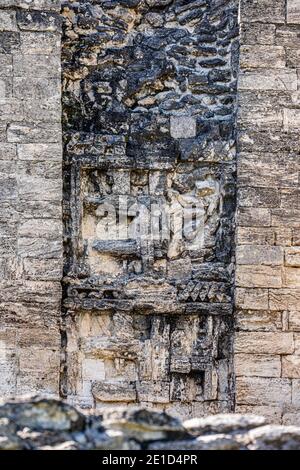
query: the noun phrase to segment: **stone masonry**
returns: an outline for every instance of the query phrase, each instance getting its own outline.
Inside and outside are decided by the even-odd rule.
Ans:
[[[0,0],[0,396],[9,396],[32,392],[62,397],[81,407],[104,409],[113,405],[145,406],[185,418],[222,412],[255,413],[282,424],[300,424],[300,211],[299,200],[300,109],[300,0]],[[189,207],[192,223],[178,242],[176,222],[166,222],[163,208],[155,222],[172,234],[150,242],[131,233],[116,239],[107,207],[113,206],[120,230],[128,225],[132,231],[153,204],[177,213]],[[127,214],[121,202],[126,199],[132,209]]]
[[[300,149],[300,90],[299,83],[300,61],[300,0],[245,1],[241,3],[240,70],[239,78],[238,149],[238,201],[236,243],[236,325],[237,331],[235,342],[236,408],[238,412],[252,412],[274,417],[276,421],[286,424],[300,423],[300,251],[299,161]]]
[[[60,2],[51,0],[18,1],[0,0],[0,199],[0,377],[0,395],[4,396],[32,392],[48,393],[56,396],[59,390],[60,350],[61,337],[60,333],[62,258],[62,219],[61,215],[62,181],[61,175],[62,159],[61,130],[60,28],[61,21],[59,15]]]

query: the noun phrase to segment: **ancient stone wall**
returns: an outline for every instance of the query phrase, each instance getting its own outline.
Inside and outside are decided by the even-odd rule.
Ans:
[[[235,189],[235,108],[238,49],[237,1],[138,0],[124,1],[63,1],[64,31],[63,47],[64,179],[64,215],[66,231],[65,241],[64,313],[66,332],[64,393],[70,400],[90,406],[104,406],[107,402],[140,403],[187,415],[232,408],[232,366],[233,252]],[[127,197],[130,205],[139,204],[140,211],[154,203],[180,210],[189,204],[200,207],[201,219],[198,232],[177,241],[175,228],[171,225],[171,239],[162,238],[153,242],[126,237],[114,241],[111,230],[103,240],[98,228],[104,216],[103,206],[109,203],[115,207],[120,224],[134,223],[135,213],[123,214],[119,197]]]
[[[285,424],[300,423],[300,315],[298,304],[300,297],[299,136],[300,0],[78,0],[0,0],[0,365],[0,395],[16,395],[26,392],[58,394],[81,406],[94,407],[137,403],[187,417],[224,411],[253,412]],[[157,212],[150,226],[160,233],[155,240],[136,235],[140,222],[146,220],[155,203]],[[183,237],[178,237],[182,227],[166,213],[191,215]],[[64,156],[62,165],[62,115],[63,119]],[[234,204],[238,187],[237,211]]]
[[[0,366],[1,370],[0,395],[4,396],[32,392],[58,394],[60,362],[60,313],[62,265],[62,225],[61,210],[62,188],[61,168],[62,164],[61,124],[60,31],[60,1],[50,0],[0,0],[0,244]]]
[[[300,0],[263,0],[259,2],[241,0],[241,17],[239,93],[238,186],[236,296],[236,322],[237,332],[235,342],[236,406],[238,412],[253,412],[272,416],[274,420],[287,424],[300,422],[300,351],[299,347],[300,317],[299,305],[300,297],[300,212],[299,199],[300,103],[299,99],[300,37]]]

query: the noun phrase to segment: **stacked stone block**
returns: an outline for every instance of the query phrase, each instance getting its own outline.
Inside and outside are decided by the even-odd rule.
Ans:
[[[271,416],[275,421],[290,424],[299,423],[300,399],[300,361],[299,338],[300,313],[299,308],[300,292],[299,235],[300,221],[299,198],[300,103],[299,99],[300,45],[300,0],[265,0],[261,1],[243,0],[241,5],[240,68],[239,80],[238,151],[238,202],[236,244],[236,337],[235,341],[236,411],[249,411]]]
[[[60,362],[60,313],[62,265],[62,227],[61,210],[62,188],[61,168],[62,160],[61,130],[60,23],[60,2],[53,0],[0,0],[0,215],[0,365],[1,371],[0,396],[19,395],[25,393],[46,393],[57,396],[59,388]]]

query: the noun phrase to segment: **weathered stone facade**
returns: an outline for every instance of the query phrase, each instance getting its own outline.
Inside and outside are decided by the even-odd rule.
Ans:
[[[1,395],[15,395],[30,391],[60,395],[81,406],[104,408],[113,404],[141,404],[186,417],[226,411],[254,412],[288,424],[299,423],[300,397],[299,309],[300,285],[298,198],[300,136],[299,72],[300,0],[90,0],[72,1],[40,0],[0,0],[0,130],[1,214],[0,227]],[[153,203],[178,211],[190,205],[200,208],[200,226],[194,224],[179,242],[175,225],[170,224],[171,236],[150,242],[132,237],[114,239],[111,230],[104,240],[98,226],[105,218],[105,204],[114,205],[118,222],[134,226],[137,212],[125,214],[120,200],[126,197],[130,206],[149,209]],[[158,226],[168,225],[160,214]]]
[[[45,392],[57,396],[59,389],[61,337],[60,333],[62,258],[62,217],[61,213],[62,183],[61,172],[62,164],[61,119],[60,37],[61,23],[59,12],[61,2],[50,0],[19,1],[0,0],[0,215],[0,366],[1,370],[0,395],[13,395],[30,392]]]
[[[299,231],[300,227],[299,194],[300,109],[299,92],[300,2],[296,0],[281,0],[257,2],[241,1],[240,71],[239,78],[239,108],[238,123],[239,131],[238,148],[239,152],[237,181],[238,189],[236,272],[236,321],[237,333],[235,342],[236,410],[275,416],[277,421],[283,420],[284,424],[300,424],[300,382],[299,325],[300,317],[299,304],[300,296]]]
[[[233,226],[235,195],[235,109],[238,23],[236,2],[136,1],[127,2],[101,1],[64,2],[63,14],[65,18],[63,48],[65,165],[66,181],[65,188],[66,246],[65,299],[67,336],[66,395],[85,403],[119,402],[148,404],[188,415],[232,408],[231,377],[232,337]],[[177,240],[173,238],[154,241],[125,239],[113,242],[109,231],[106,241],[97,239],[97,227],[103,215],[101,207],[108,202],[117,206],[117,217],[121,219],[118,196],[128,197],[131,205],[138,204],[149,208],[151,204],[182,206],[193,201],[202,207],[204,223],[203,243],[194,248],[194,239]]]

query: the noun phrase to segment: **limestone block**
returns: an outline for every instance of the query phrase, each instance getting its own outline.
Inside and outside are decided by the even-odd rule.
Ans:
[[[296,267],[300,267],[300,247],[291,247],[285,249],[285,265],[288,266]]]
[[[279,289],[281,290],[271,289],[269,291],[269,308],[272,310],[295,310],[299,307],[300,297],[300,290],[296,288],[294,289]]]
[[[267,289],[253,289],[237,288],[235,294],[235,301],[237,308],[257,310],[261,310],[268,309],[268,293]]]
[[[293,67],[295,68],[300,67],[300,52],[299,48],[287,48],[286,50],[287,62],[287,66],[289,67]]]
[[[264,208],[257,208],[239,207],[238,209],[237,218],[238,222],[238,226],[245,227],[267,227],[271,226],[271,214],[270,209]]]
[[[45,161],[49,163],[51,161],[56,161],[61,162],[62,158],[62,150],[60,144],[54,144],[48,143],[46,144],[18,144],[17,147],[18,156],[19,160],[30,161],[30,160],[35,161]]]
[[[292,233],[292,229],[285,227],[279,227],[274,229],[275,241],[275,245],[288,247],[292,245],[292,237],[293,237]]]
[[[235,349],[236,353],[259,354],[292,354],[295,348],[293,334],[284,332],[237,332],[235,339]]]
[[[0,364],[2,372],[1,376],[0,387],[0,393],[4,396],[9,396],[16,393],[16,375],[18,370],[17,357],[13,350],[5,347],[5,348],[1,349],[0,356]]]
[[[255,45],[251,46],[247,45],[242,45],[240,49],[240,65],[242,69],[257,68],[284,68],[286,63],[285,56],[285,48],[278,46],[272,46],[262,45],[264,46]]]
[[[249,377],[238,377],[236,384],[236,398],[238,404],[251,405],[269,405],[271,404],[277,406],[291,403],[291,384],[289,379],[275,378]]]
[[[292,378],[299,379],[300,377],[300,355],[293,354],[295,355],[286,355],[282,357],[282,377]]]
[[[272,0],[271,2],[268,0],[261,0],[258,2],[254,0],[241,0],[241,14],[243,19],[249,21],[254,22],[258,21],[264,23],[285,23],[285,0]]]
[[[300,230],[296,228],[297,229],[293,228],[292,229],[292,245],[295,246],[300,246]]]
[[[61,221],[61,215],[62,211],[61,202],[57,200],[43,201],[39,201],[21,200],[19,204],[20,210],[22,211],[23,217],[28,218],[47,218],[47,217],[51,218],[55,218]]]
[[[271,127],[275,130],[279,131],[282,127],[283,121],[283,113],[281,109],[275,108],[271,109],[267,109],[260,104],[256,106],[242,106],[239,108],[237,120],[240,129],[247,129],[250,127],[261,130],[263,129],[267,129]]]
[[[58,220],[52,219],[27,219],[20,222],[19,227],[19,237],[38,238],[45,238],[51,240],[57,240],[62,237],[62,224]]]
[[[8,126],[7,134],[7,138],[8,142],[17,143],[42,143],[46,142],[55,143],[59,142],[61,137],[61,129],[60,124],[56,123],[47,123],[31,124],[13,123]]]
[[[27,177],[23,176],[19,183],[19,192],[21,199],[25,200],[38,201],[54,201],[58,199],[58,195],[60,196],[62,193],[62,187],[60,179],[45,178],[38,175],[37,176]]]
[[[237,227],[237,240],[240,245],[253,245],[251,244],[258,245],[275,245],[275,232],[273,228],[265,227],[262,228],[258,227]]]
[[[1,189],[0,200],[2,203],[14,200],[16,198],[17,192],[16,179],[7,177],[9,178],[2,177],[0,180]]]
[[[61,3],[61,0],[0,0],[0,8],[3,7],[7,8],[10,7],[17,7],[26,9],[49,10],[57,10],[59,11]]]
[[[49,371],[50,370],[41,372],[23,369],[17,376],[16,395],[26,394],[28,395],[41,394],[43,393],[50,397],[51,396],[58,398],[59,378],[59,374],[57,369]]]
[[[82,368],[82,379],[83,381],[88,380],[96,380],[101,381],[105,379],[105,366],[103,361],[98,359],[92,358],[87,358],[83,359],[81,364]]]
[[[299,48],[300,42],[299,34],[298,33],[298,28],[292,28],[292,27],[288,25],[289,26],[280,26],[276,28],[276,33],[275,44],[280,46],[284,46],[295,48]]]
[[[278,154],[280,155],[268,154],[270,153],[253,154],[241,153],[238,162],[238,177],[239,185],[244,186],[256,187],[260,186],[265,187],[281,187],[286,188],[293,187],[297,187],[298,183],[298,169],[293,156]],[[281,118],[281,127],[283,123],[283,114],[280,108]],[[273,130],[273,124],[266,121],[267,126],[271,125]]]
[[[114,382],[100,381],[94,383],[92,387],[92,392],[95,399],[99,401],[108,402],[132,402],[136,400],[136,384],[126,381],[118,382]]]
[[[8,54],[0,54],[0,77],[10,77],[12,73],[12,55]]]
[[[19,355],[20,363],[20,371],[17,377],[17,394],[21,393],[39,393],[42,391],[48,394],[57,394],[59,378],[59,368],[60,364],[59,361],[60,355],[59,351],[56,351],[44,349],[39,349],[30,347],[28,348],[22,348]]]
[[[299,0],[287,0],[287,23],[290,24],[300,24],[300,7]]]
[[[15,54],[13,59],[14,69],[14,77],[22,77],[26,76],[26,80],[30,77],[40,77],[48,79],[54,77],[52,78],[56,78],[60,76],[60,58],[57,54],[47,55],[37,55],[33,54],[29,55],[19,54]]]
[[[272,212],[272,226],[277,227],[285,227],[288,222],[288,227],[291,228],[300,228],[300,210],[295,208],[296,209],[273,209]]]
[[[281,209],[288,210],[292,209],[290,208],[292,207],[296,209],[296,210],[300,208],[298,194],[296,189],[292,188],[282,188],[281,191],[281,201],[280,205]]]
[[[292,404],[296,406],[300,406],[300,379],[293,379],[292,382]]]
[[[297,76],[296,71],[292,70],[282,69],[284,70],[271,70],[263,71],[265,70],[246,72],[240,74],[239,82],[239,86],[240,90],[263,90],[286,91],[284,90],[293,91],[297,91]]]
[[[284,127],[285,131],[295,130],[300,128],[300,110],[298,109],[284,109]]]
[[[281,419],[282,411],[282,407],[271,404],[270,406],[266,405],[239,405],[239,403],[236,407],[236,412],[239,413],[248,413],[263,416],[265,417],[268,423],[272,424],[272,423],[276,424],[280,423]]]
[[[26,31],[21,35],[21,39],[20,50],[23,55],[50,55],[54,53],[59,53],[60,49],[60,34],[53,32],[36,32]]]
[[[1,12],[0,10],[0,31],[18,31],[16,20],[16,15],[15,11],[11,10],[12,11],[7,10],[7,11],[2,10]]]
[[[0,120],[6,122],[8,122],[15,119],[16,114],[20,117],[20,121],[22,121],[24,117],[24,108],[23,103],[9,96],[9,97],[4,98],[4,101],[2,101],[1,108],[1,113]],[[3,86],[2,90],[5,95],[9,90],[10,85],[8,81],[5,80]],[[0,88],[1,86],[1,78],[0,80]]]
[[[293,310],[289,312],[289,329],[293,331],[300,331],[300,312],[297,310]]]
[[[285,267],[284,270],[283,279],[283,283],[285,287],[299,287],[300,277],[300,271],[299,267]]]
[[[282,285],[282,271],[280,267],[267,266],[245,265],[238,265],[236,271],[236,282],[237,286],[242,287],[268,287],[273,288],[275,287],[280,288]]]
[[[28,258],[24,258],[23,263],[23,275],[25,279],[30,280],[60,281],[62,277],[62,260],[58,259],[49,259],[45,260]]]
[[[264,377],[281,377],[281,361],[279,355],[264,355],[250,354],[252,355],[244,354],[235,354],[234,360],[235,362],[235,372],[236,376],[255,377],[255,376]]]
[[[14,97],[21,100],[48,100],[52,101],[56,100],[58,108],[59,110],[60,102],[60,97],[61,93],[60,86],[60,80],[55,72],[56,78],[51,78],[51,76],[48,78],[37,78],[30,75],[15,76],[13,79]]]
[[[257,46],[258,45],[273,45],[275,41],[275,24],[257,23],[250,23],[242,22],[240,35],[241,39],[241,44],[253,45]]]
[[[300,408],[299,405],[297,406],[289,406],[284,408],[284,411],[282,417],[282,424],[288,426],[300,426],[300,422],[299,415]]]
[[[162,404],[170,403],[170,383],[166,381],[142,381],[137,383],[137,394],[139,401],[147,403],[164,403]]]
[[[247,129],[240,133],[239,141],[239,145],[240,151],[245,152],[252,153],[255,147],[255,153],[271,152],[273,153],[292,152],[296,149],[300,149],[299,141],[298,137],[298,133],[289,133],[277,132],[267,133],[259,130],[255,130]]]
[[[48,182],[52,181],[57,190],[56,181],[60,179],[61,171],[61,162],[55,161],[51,161],[47,162],[43,161],[29,161],[18,161],[17,166],[17,171],[20,183],[31,179],[33,186],[36,179],[44,180],[45,186],[46,188]],[[26,194],[25,188],[22,188],[22,195]],[[58,191],[57,195],[61,195],[61,191]],[[41,201],[43,198],[41,195]]]
[[[59,351],[56,350],[37,348],[34,345],[31,349],[29,344],[29,347],[23,347],[20,351],[19,357],[19,361],[20,369],[25,369],[35,371],[42,371],[51,365],[51,369],[53,369],[53,372],[58,372],[59,366]]]
[[[58,98],[54,96],[53,98],[37,99],[27,99],[22,102],[24,111],[24,120],[27,122],[39,122],[56,123],[60,123],[60,118],[58,114],[59,104]]]
[[[171,116],[170,121],[170,132],[172,137],[175,138],[188,138],[195,137],[196,135],[196,121],[194,117],[186,116]]]
[[[16,145],[14,144],[2,143],[1,141],[0,148],[0,160],[3,161],[7,160],[11,161],[15,160],[16,156]]]
[[[274,208],[279,207],[280,203],[280,195],[276,189],[270,188],[264,188],[260,187],[256,188],[247,188],[241,187],[238,192],[239,207],[253,207]]]
[[[46,238],[37,238],[39,239],[24,237],[20,237],[18,241],[18,256],[26,258],[38,258],[45,259],[60,258],[62,253],[62,245],[61,240],[50,240]]]
[[[236,325],[239,330],[244,331],[277,331],[282,329],[282,316],[281,312],[277,312],[265,310],[264,311],[258,310],[242,310],[237,312],[236,319]],[[258,289],[253,289],[251,290],[255,291]]]
[[[8,98],[12,97],[12,83],[10,79],[8,78],[0,78],[0,100],[5,102]],[[3,115],[1,115],[1,119],[3,119]]]
[[[294,334],[295,346],[295,354],[300,356],[300,337],[299,333],[295,332]]]
[[[279,266],[283,264],[283,249],[280,247],[269,246],[251,245],[239,245],[236,250],[236,260],[237,264],[244,265],[262,265]]]

